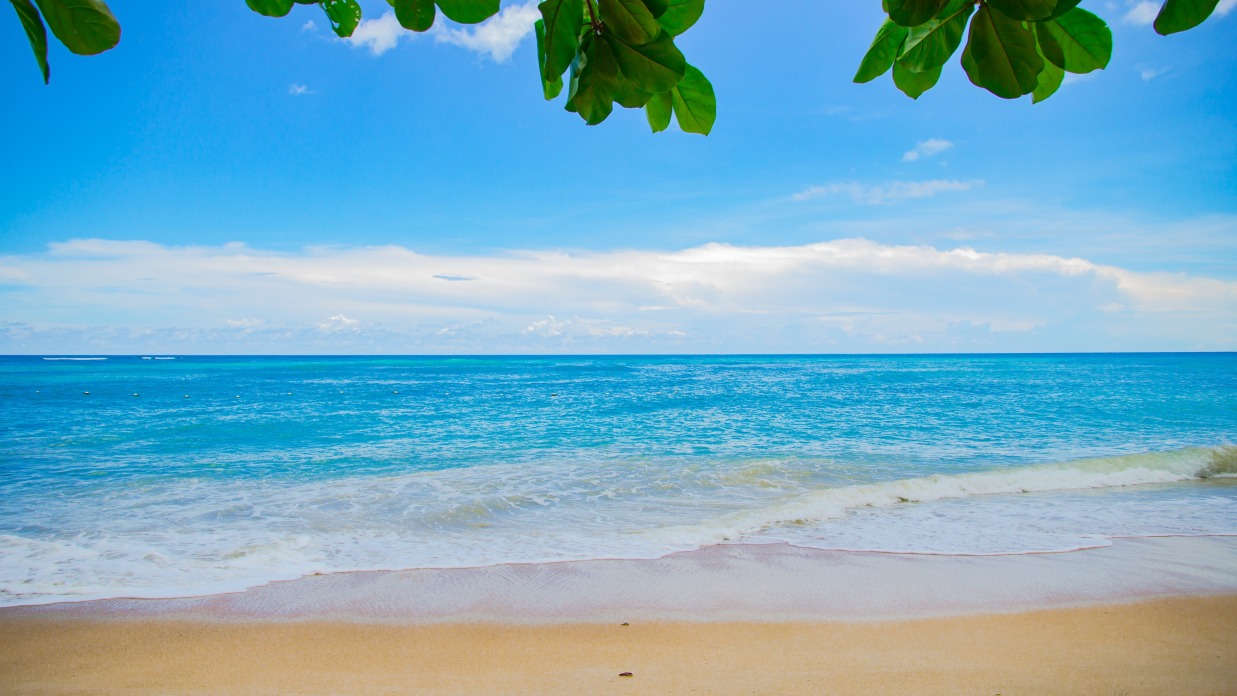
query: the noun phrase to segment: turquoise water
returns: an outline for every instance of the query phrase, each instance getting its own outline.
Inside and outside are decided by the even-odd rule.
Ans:
[[[166,596],[224,591],[315,572],[476,565],[606,557],[648,557],[723,542],[788,542],[805,546],[927,553],[1021,553],[1094,547],[1115,536],[1237,533],[1237,455],[1226,448],[1237,436],[1237,354],[1154,355],[942,356],[549,357],[441,358],[111,356],[101,360],[61,360],[48,356],[0,357],[0,603],[15,604],[116,596]]]

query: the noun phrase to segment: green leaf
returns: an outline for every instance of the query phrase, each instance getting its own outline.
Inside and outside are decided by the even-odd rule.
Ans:
[[[270,17],[284,17],[290,12],[294,4],[293,0],[245,0],[250,9],[262,15]]]
[[[434,0],[388,0],[393,6],[397,20],[403,28],[418,32],[424,32],[430,29],[434,22],[436,14]]]
[[[650,12],[655,18],[659,18],[670,8],[670,0],[643,0],[644,4]]]
[[[907,27],[914,27],[924,23],[936,15],[945,4],[947,0],[887,0],[886,4],[889,18],[897,24]]]
[[[674,113],[679,126],[684,132],[708,135],[712,128],[716,119],[716,98],[712,85],[702,72],[693,66],[688,65],[683,78],[671,92]]]
[[[654,95],[652,93],[646,92],[637,88],[625,79],[621,79],[618,89],[615,96],[615,102],[626,108],[641,108],[645,106]]]
[[[602,20],[609,29],[624,40],[633,44],[644,44],[653,40],[660,33],[661,28],[657,20],[641,0],[599,0]]]
[[[613,55],[623,75],[636,87],[642,90],[654,93],[666,91],[674,87],[683,78],[687,65],[685,58],[675,45],[671,36],[663,31],[655,40],[643,45],[631,45],[612,33],[605,33],[601,37],[613,49]]]
[[[669,0],[667,9],[658,18],[658,22],[666,32],[672,36],[678,36],[690,29],[702,15],[704,8],[704,0]]]
[[[46,29],[38,12],[30,0],[11,0],[27,35],[28,41],[34,54],[44,80],[45,84],[49,84],[50,70],[47,58],[47,36]]]
[[[913,72],[923,72],[943,66],[957,49],[960,44],[974,6],[970,0],[952,0],[938,16],[921,25],[909,30],[896,61]]]
[[[1052,17],[1059,0],[987,0],[987,5],[1012,19],[1028,21],[1036,21]]]
[[[1102,19],[1081,8],[1076,8],[1056,19],[1039,22],[1034,25],[1043,56],[1065,71],[1082,74],[1106,67],[1111,57],[1112,45],[1112,33]]]
[[[113,48],[119,42],[121,31],[120,25],[106,4],[100,0],[35,0],[51,32],[72,52],[81,55],[94,55]]]
[[[545,58],[543,64],[543,79],[550,82],[560,78],[574,60],[580,45],[580,34],[583,24],[584,0],[546,0],[537,6],[542,15],[545,27]]]
[[[620,79],[619,67],[612,52],[611,43],[588,35],[583,44],[579,71],[574,70],[568,105],[569,110],[579,113],[588,125],[597,125],[606,119],[612,111],[614,98],[618,91]]]
[[[543,95],[547,101],[555,99],[561,92],[563,88],[563,82],[561,78],[561,73],[552,80],[546,80],[544,67],[545,61],[545,26],[543,20],[537,20],[534,25],[538,60],[538,71],[543,90]]]
[[[1003,98],[1012,99],[1033,92],[1044,63],[1037,50],[1035,36],[1023,23],[991,10],[986,6],[981,6],[971,23],[968,40],[962,58],[963,66],[972,82]]]
[[[1057,4],[1056,8],[1048,18],[1051,19],[1055,19],[1075,8],[1076,6],[1080,4],[1081,0],[1057,0]]]
[[[498,13],[500,6],[500,0],[436,0],[439,8],[445,16],[453,21],[464,24],[477,24]]]
[[[1154,22],[1154,28],[1158,34],[1167,35],[1187,30],[1199,25],[1211,15],[1218,3],[1218,0],[1166,0]]]
[[[351,36],[359,23],[363,12],[356,0],[320,0],[319,4],[325,13],[332,28],[338,37],[345,38]]]
[[[1032,93],[1032,103],[1038,103],[1046,99],[1057,91],[1063,82],[1065,71],[1050,61],[1044,61],[1044,68],[1039,74],[1036,87]]]
[[[653,95],[645,107],[646,116],[652,132],[657,133],[667,129],[671,121],[673,106],[673,96],[667,91]]]
[[[856,83],[866,83],[882,75],[892,67],[896,55],[909,30],[887,19],[877,33],[870,47],[864,56],[853,80]]]
[[[895,63],[893,67],[893,80],[898,89],[913,99],[916,99],[935,85],[940,77],[942,71],[940,67],[922,72],[914,72],[906,68],[899,63]]]

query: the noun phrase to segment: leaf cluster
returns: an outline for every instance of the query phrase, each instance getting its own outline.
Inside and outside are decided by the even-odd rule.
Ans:
[[[1081,0],[883,0],[882,6],[888,17],[877,33],[853,80],[858,83],[868,82],[892,70],[894,86],[915,100],[937,83],[944,66],[967,38],[959,62],[972,83],[1008,100],[1030,95],[1034,104],[1051,96],[1061,85],[1066,72],[1082,74],[1106,67],[1112,54],[1112,33],[1102,19],[1078,6]],[[1155,22],[1156,31],[1165,35],[1197,26],[1213,12],[1218,0],[1166,0]]]
[[[1055,94],[1067,72],[1082,74],[1107,67],[1112,51],[1112,34],[1103,20],[1078,6],[1081,0],[881,0],[887,17],[861,62],[853,81],[864,84],[890,71],[896,87],[915,100],[937,83],[944,65],[962,46],[961,65],[972,83],[1008,100],[1030,95],[1035,103]],[[615,106],[644,109],[652,131],[664,131],[674,117],[683,131],[708,135],[717,116],[714,88],[701,71],[687,63],[674,41],[701,18],[705,0],[543,0],[538,7],[542,17],[536,24],[538,70],[545,99],[554,100],[569,83],[566,107],[592,126],[605,121]],[[111,49],[119,43],[121,27],[103,0],[10,0],[25,31],[45,83],[50,82],[47,29],[74,54],[92,55]],[[419,33],[430,30],[438,13],[456,22],[475,25],[498,13],[501,0],[387,0],[402,27]],[[285,17],[295,5],[319,5],[338,37],[352,36],[363,15],[357,0],[244,0],[253,11],[269,17]],[[1164,0],[1153,27],[1164,36],[1196,27],[1213,13],[1220,0]]]
[[[673,115],[682,131],[708,135],[716,119],[716,99],[712,85],[700,70],[690,65],[675,44],[675,38],[691,28],[704,12],[704,0],[545,0],[537,6],[543,18],[536,22],[537,58],[544,98],[552,101],[562,93],[567,72],[568,94],[565,109],[578,114],[589,126],[599,124],[611,114],[615,104],[625,108],[644,108],[652,132],[665,131]]]

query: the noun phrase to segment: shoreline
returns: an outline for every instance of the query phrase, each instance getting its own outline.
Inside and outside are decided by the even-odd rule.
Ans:
[[[1237,537],[1162,537],[1115,540],[1112,546],[1058,554],[961,557],[822,551],[782,545],[721,545],[646,561],[582,561],[459,569],[342,573],[274,583],[238,593],[192,598],[147,600],[117,599],[0,609],[0,692],[19,694],[286,694],[448,693],[453,694],[667,693],[890,694],[1237,694]]]
[[[108,620],[281,621],[334,621],[415,625],[454,623],[536,624],[611,623],[633,618],[643,621],[720,622],[898,620],[1109,605],[1171,597],[1237,594],[1237,535],[1112,538],[1110,545],[1065,552],[1000,555],[948,555],[822,550],[782,544],[721,544],[650,559],[609,559],[454,568],[341,572],[268,583],[237,592],[161,599],[116,598],[2,607],[0,619],[51,618]]]

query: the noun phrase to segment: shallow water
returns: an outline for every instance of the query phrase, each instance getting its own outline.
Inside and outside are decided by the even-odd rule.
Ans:
[[[246,358],[135,356],[90,361],[0,357],[0,604],[19,604],[119,596],[169,596],[218,592],[318,572],[478,565],[594,558],[646,558],[721,542],[784,542],[820,548],[951,554],[1025,553],[1102,546],[1118,536],[1237,534],[1231,443],[1237,430],[1237,355],[1188,355],[407,358]]]

